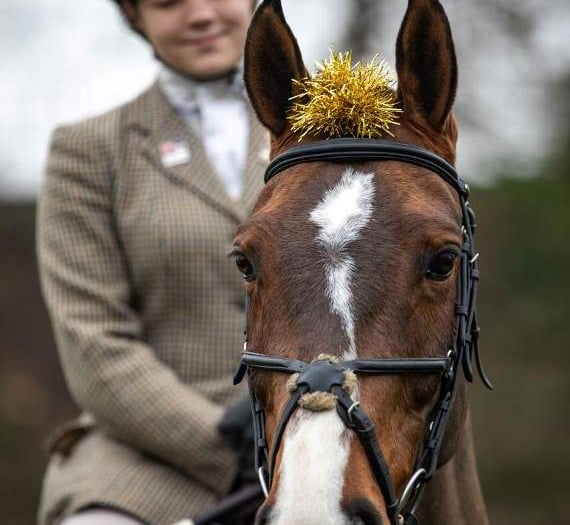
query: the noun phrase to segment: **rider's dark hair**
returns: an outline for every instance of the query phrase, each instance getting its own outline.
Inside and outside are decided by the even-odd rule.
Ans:
[[[124,10],[121,4],[127,3],[136,8],[140,0],[111,0],[116,4],[120,11],[125,21],[131,29],[142,37],[146,40],[148,40],[142,32],[135,28],[129,19],[126,15]]]

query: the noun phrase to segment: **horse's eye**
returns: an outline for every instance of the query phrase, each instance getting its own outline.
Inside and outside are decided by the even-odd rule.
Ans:
[[[246,281],[252,281],[255,279],[255,275],[253,267],[248,258],[244,254],[239,252],[234,253],[236,266]]]
[[[446,247],[440,251],[431,259],[425,275],[429,279],[440,281],[447,279],[452,273],[458,254],[458,250],[453,247]]]

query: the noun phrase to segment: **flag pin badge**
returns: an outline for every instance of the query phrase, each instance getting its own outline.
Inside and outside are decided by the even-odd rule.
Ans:
[[[159,150],[161,159],[163,166],[168,168],[187,163],[191,157],[191,151],[185,142],[181,141],[168,141],[160,144]]]

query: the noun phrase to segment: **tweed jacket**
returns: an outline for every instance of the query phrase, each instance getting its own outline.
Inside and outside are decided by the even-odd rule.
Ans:
[[[210,165],[200,141],[174,111],[156,83],[135,100],[101,116],[55,130],[52,140],[45,183],[38,208],[38,253],[41,281],[66,379],[72,396],[84,414],[61,430],[52,442],[52,453],[44,481],[39,516],[41,525],[54,525],[69,513],[95,504],[120,509],[152,525],[169,525],[183,518],[197,515],[229,490],[236,472],[237,457],[219,436],[216,428],[226,406],[244,392],[232,386],[231,378],[240,354],[243,330],[244,292],[239,274],[228,259],[234,234],[253,206],[262,185],[268,141],[252,113],[243,194],[240,201],[232,201]],[[166,158],[163,153],[173,146],[186,155]]]

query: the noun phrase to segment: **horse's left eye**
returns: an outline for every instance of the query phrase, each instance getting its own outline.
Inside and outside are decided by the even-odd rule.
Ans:
[[[239,252],[234,253],[235,261],[236,266],[246,281],[253,281],[255,278],[254,270],[252,265],[249,260],[244,254]]]
[[[447,279],[452,273],[458,254],[458,250],[453,247],[446,247],[438,252],[435,256],[433,256],[430,262],[425,275],[429,279],[440,281]]]

